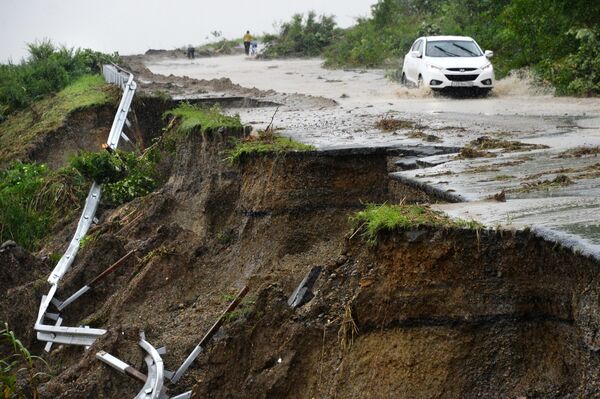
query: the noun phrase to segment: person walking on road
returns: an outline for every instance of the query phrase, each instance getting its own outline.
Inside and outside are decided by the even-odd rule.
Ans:
[[[253,38],[249,31],[247,31],[245,35],[243,36],[243,40],[245,51],[245,53],[248,57],[250,50],[250,46]]]
[[[191,59],[194,59],[195,57],[195,48],[191,45],[189,45],[187,49],[187,57]]]

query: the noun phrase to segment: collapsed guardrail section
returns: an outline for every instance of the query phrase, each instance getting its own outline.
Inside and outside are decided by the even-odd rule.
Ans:
[[[50,352],[54,343],[83,346],[87,348],[108,331],[87,326],[71,327],[62,325],[63,319],[62,313],[67,307],[89,291],[101,280],[123,265],[127,259],[134,255],[137,250],[132,250],[78,290],[62,301],[56,297],[60,281],[70,269],[80,248],[81,242],[93,224],[99,222],[95,217],[101,198],[101,185],[94,182],[89,191],[75,233],[66,250],[48,277],[50,288],[47,294],[42,297],[34,327],[38,340],[46,342],[45,351]],[[165,380],[176,383],[187,370],[221,326],[227,313],[232,312],[249,290],[245,286],[176,371],[165,370],[161,355],[167,353],[165,348],[156,348],[147,341],[143,331],[140,335],[139,345],[146,352],[145,361],[147,368],[147,375],[108,353],[104,351],[97,351],[96,358],[118,371],[143,383],[143,387],[134,398],[138,399],[186,399],[192,397],[190,391],[170,397],[164,384]],[[103,65],[103,76],[106,82],[118,86],[124,91],[109,133],[105,147],[109,151],[117,150],[121,137],[128,142],[132,141],[123,132],[125,125],[130,126],[127,116],[137,87],[133,74],[116,65]],[[48,311],[52,305],[55,311]]]
[[[103,335],[107,331],[102,329],[94,329],[86,327],[66,327],[61,325],[63,320],[60,314],[64,304],[55,297],[60,281],[66,272],[71,268],[80,247],[81,241],[85,236],[93,223],[97,222],[95,215],[101,199],[101,185],[94,182],[91,187],[85,202],[83,211],[80,218],[74,235],[67,249],[52,271],[48,279],[51,286],[47,295],[43,296],[41,302],[34,328],[37,332],[37,339],[48,343],[45,348],[46,352],[50,350],[53,343],[57,343],[88,346],[92,344],[98,337]],[[108,83],[115,84],[122,88],[123,94],[110,131],[107,142],[107,147],[114,151],[118,146],[120,137],[124,135],[123,130],[134,94],[137,86],[132,74],[115,65],[103,65],[103,76]],[[60,313],[48,312],[48,308],[52,303]],[[54,324],[45,324],[46,319],[54,320]]]

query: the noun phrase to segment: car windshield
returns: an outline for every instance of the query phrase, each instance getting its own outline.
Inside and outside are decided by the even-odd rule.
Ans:
[[[446,41],[428,41],[426,48],[426,56],[433,57],[478,57],[483,55],[477,45],[472,41],[466,41],[448,40]]]

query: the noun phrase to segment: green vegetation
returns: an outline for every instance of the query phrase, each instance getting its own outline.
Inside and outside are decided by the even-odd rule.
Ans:
[[[0,332],[0,346],[5,348],[10,352],[7,356],[0,359],[0,393],[4,399],[39,398],[39,393],[36,387],[49,375],[42,369],[49,370],[49,365],[40,357],[32,355],[28,350],[9,328],[8,324],[4,322],[4,327]]]
[[[49,169],[47,165],[16,162],[7,169],[0,172],[0,234],[0,243],[10,238],[30,250],[36,250],[40,241],[49,234],[53,225],[62,218],[71,215],[79,209],[89,186],[86,182],[97,181],[103,183],[102,193],[103,203],[110,205],[118,205],[147,194],[156,188],[157,184],[154,169],[154,163],[144,156],[138,157],[132,153],[117,152],[113,153],[102,152],[100,153],[83,153],[73,158],[70,166],[56,170]]]
[[[478,223],[473,221],[453,220],[441,212],[435,211],[426,206],[416,205],[408,205],[368,204],[364,210],[358,212],[350,219],[355,233],[362,230],[369,243],[374,244],[377,240],[378,233],[383,230],[391,231],[399,229],[409,229],[421,227],[421,226],[443,228],[459,228],[478,229],[484,227]]]
[[[39,240],[48,234],[50,227],[60,218],[78,208],[85,195],[84,179],[72,169],[64,169],[57,171],[50,170],[46,165],[28,164],[17,162],[8,169],[0,172],[0,227],[0,242],[10,239],[31,250],[37,249]]]
[[[228,116],[221,113],[219,108],[215,106],[211,108],[204,108],[186,103],[184,103],[173,109],[165,112],[164,116],[172,116],[179,119],[178,129],[179,133],[188,134],[195,130],[197,130],[203,133],[221,128],[230,129],[239,129],[243,128],[239,116]]]
[[[117,54],[110,55],[104,54],[87,49],[71,49],[64,47],[57,47],[49,41],[28,44],[29,57],[18,64],[11,63],[0,65],[0,122],[13,112],[28,107],[34,102],[59,91],[83,75],[99,73],[102,65],[111,62],[117,62],[119,58]]]
[[[269,56],[279,57],[288,56],[316,56],[321,54],[326,47],[333,43],[339,31],[332,16],[322,15],[318,17],[314,11],[310,11],[304,19],[303,14],[297,14],[293,15],[291,21],[283,23],[279,29],[279,33],[274,35],[268,34],[263,37],[266,47],[265,54]]]
[[[239,38],[231,40],[224,38],[221,31],[214,31],[210,33],[213,37],[214,41],[204,44],[196,48],[197,55],[209,54],[213,53],[220,54],[230,54],[236,46],[242,46],[242,38]],[[187,52],[187,47],[183,49]]]
[[[104,151],[97,153],[85,152],[71,159],[71,166],[90,182],[95,181],[102,184],[102,202],[111,205],[119,205],[148,194],[154,190],[158,184],[155,171],[155,164],[151,157],[144,155],[140,157],[130,152],[115,151],[111,152]]]
[[[419,36],[441,34],[465,35],[474,37],[483,48],[495,51],[494,63],[498,77],[506,75],[511,69],[532,68],[539,80],[555,85],[558,94],[569,95],[600,95],[600,2],[557,0],[380,0],[373,6],[370,18],[359,19],[356,25],[341,32],[339,36],[324,52],[327,65],[336,67],[345,66],[365,66],[370,67],[399,64],[399,60],[407,53],[413,41]]]
[[[0,163],[13,159],[30,147],[37,137],[61,127],[69,115],[76,110],[118,101],[118,89],[105,84],[100,75],[86,75],[79,78],[54,96],[33,103],[28,109],[17,112],[9,116],[6,121],[0,124]]]
[[[270,134],[263,134],[257,138],[255,137],[251,137],[241,140],[235,138],[233,148],[228,153],[227,160],[233,164],[239,161],[240,158],[245,154],[285,153],[295,151],[306,151],[315,150],[314,146],[301,143],[285,137],[277,136]]]

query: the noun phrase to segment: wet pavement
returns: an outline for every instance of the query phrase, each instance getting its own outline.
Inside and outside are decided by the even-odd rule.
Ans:
[[[324,149],[367,147],[407,147],[424,149],[399,159],[398,170],[391,175],[408,184],[427,188],[455,202],[435,206],[453,216],[477,220],[492,228],[530,228],[539,234],[586,254],[600,258],[600,156],[593,154],[572,157],[567,151],[581,147],[600,147],[600,99],[560,98],[536,89],[526,80],[511,77],[498,82],[493,94],[486,98],[452,98],[433,95],[426,90],[408,89],[386,79],[384,70],[330,70],[322,68],[319,59],[257,61],[239,55],[194,60],[149,58],[144,63],[154,73],[202,79],[230,78],[233,83],[263,91],[256,96],[279,103],[280,107],[242,108],[230,110],[258,129],[266,127],[272,119],[279,133]],[[462,147],[483,136],[498,139],[545,145],[550,148],[505,153],[503,149],[489,149],[496,157],[460,159],[454,154],[432,155],[425,150],[430,146]],[[406,127],[385,133],[374,124],[384,117],[409,121]],[[503,196],[504,203],[493,198],[503,191]],[[317,100],[320,98],[333,99],[336,103]],[[295,94],[311,96],[304,101]]]

